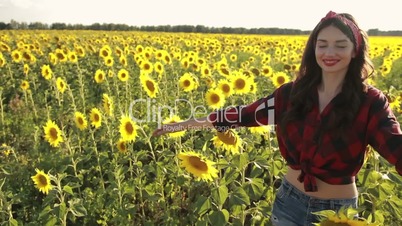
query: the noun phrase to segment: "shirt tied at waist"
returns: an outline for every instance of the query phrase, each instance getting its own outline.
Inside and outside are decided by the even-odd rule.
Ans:
[[[311,167],[311,163],[307,161],[301,163],[300,168],[301,172],[297,179],[298,179],[299,182],[303,182],[305,191],[310,192],[315,192],[318,190],[315,176],[313,176],[310,172]]]

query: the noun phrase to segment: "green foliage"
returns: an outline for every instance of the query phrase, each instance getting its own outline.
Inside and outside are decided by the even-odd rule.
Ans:
[[[156,120],[139,122],[135,141],[126,143],[126,151],[119,151],[116,144],[121,137],[119,130],[121,116],[131,113],[138,118],[168,116],[162,106],[175,106],[183,117],[193,114],[187,104],[194,106],[205,106],[204,93],[211,87],[195,68],[185,68],[180,60],[172,57],[172,64],[165,64],[165,72],[160,76],[154,71],[150,76],[156,80],[160,88],[157,98],[149,98],[140,82],[141,64],[135,60],[137,46],[151,49],[150,62],[159,61],[154,54],[156,50],[165,50],[172,54],[179,53],[180,57],[194,53],[211,65],[226,56],[231,71],[246,71],[268,65],[276,71],[284,71],[290,76],[295,75],[296,71],[286,70],[284,66],[297,65],[300,59],[292,62],[286,52],[300,56],[306,36],[294,38],[275,36],[239,36],[139,33],[74,31],[54,32],[0,32],[0,43],[5,43],[12,49],[6,52],[0,44],[0,52],[8,64],[0,68],[0,163],[0,225],[228,225],[265,225],[269,223],[273,201],[281,178],[288,168],[279,152],[275,134],[271,132],[260,134],[252,133],[246,128],[238,129],[239,134],[244,143],[239,153],[225,152],[215,147],[211,140],[215,131],[188,131],[180,138],[151,137],[151,133],[158,126]],[[400,225],[402,217],[402,180],[391,165],[370,151],[367,161],[358,176],[360,213],[362,217],[389,225]],[[216,162],[218,177],[211,182],[199,181],[182,167],[176,156],[179,152],[193,150]],[[258,86],[256,93],[231,96],[226,105],[248,103],[271,92],[274,88],[270,78],[259,75],[253,75]],[[389,74],[375,79],[379,87],[396,97],[400,95],[402,87],[398,78],[402,71],[401,59],[396,59]],[[84,46],[86,53],[77,63],[67,62],[51,63],[48,55],[58,49],[73,53],[75,46]],[[64,141],[57,147],[53,147],[45,140],[43,127],[49,119],[54,121],[63,132]],[[49,173],[53,187],[47,195],[40,193],[31,180],[37,168]],[[25,46],[36,56],[36,61],[29,63],[30,71],[26,76],[23,68],[24,62],[14,62],[10,52]],[[178,88],[177,81],[184,72],[194,73],[199,80],[199,88],[187,94]],[[114,63],[113,67],[106,67],[98,51],[107,44],[112,48]],[[96,129],[90,125],[89,114],[93,107],[100,109],[103,117],[101,127]],[[109,117],[103,109],[102,96],[104,92],[113,98],[115,114]],[[88,128],[81,130],[75,126],[74,114],[77,110],[87,116]],[[49,64],[54,73],[52,80],[45,80],[41,74],[41,66]],[[130,74],[129,82],[123,83],[116,77],[120,68],[126,68]],[[62,77],[69,86],[63,94],[57,89],[55,77]],[[94,76],[97,69],[103,69],[107,74],[104,83],[95,83]],[[124,49],[128,62],[127,66],[120,64],[115,49]],[[382,55],[377,55],[374,62],[378,66],[384,63],[382,58],[391,53],[387,51]],[[19,87],[23,80],[29,81],[31,91],[24,91]],[[224,78],[212,69],[212,79],[216,82]],[[261,53],[272,55],[271,62],[263,62]],[[130,109],[131,102],[140,99],[144,101]],[[237,54],[237,62],[229,61],[230,54]],[[178,99],[187,99],[188,103],[176,102]],[[400,119],[400,113],[396,108],[395,113]],[[249,50],[244,46],[250,46],[254,51]],[[276,51],[289,47],[286,51]]]

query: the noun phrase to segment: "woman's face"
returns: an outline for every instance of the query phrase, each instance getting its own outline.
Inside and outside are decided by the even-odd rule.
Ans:
[[[349,64],[351,60],[354,56],[354,46],[351,40],[340,30],[334,26],[329,26],[322,29],[318,34],[315,49],[315,54],[318,65],[322,68],[323,75],[332,74],[337,75],[339,74],[343,76],[345,75],[348,69]]]

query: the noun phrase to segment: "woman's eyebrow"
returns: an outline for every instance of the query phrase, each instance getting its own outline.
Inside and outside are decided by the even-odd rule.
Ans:
[[[339,43],[346,42],[349,40],[343,39],[341,40],[337,40],[334,42]],[[317,39],[317,42],[329,42],[327,40],[323,39]]]

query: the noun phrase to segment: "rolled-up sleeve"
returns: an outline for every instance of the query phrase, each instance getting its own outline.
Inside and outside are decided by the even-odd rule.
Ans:
[[[383,93],[379,92],[376,99],[374,100],[370,109],[370,117],[368,126],[369,140],[369,144],[383,157],[390,163],[395,166],[396,169],[399,174],[402,175],[402,132],[399,123],[390,108],[389,103],[386,97]]]
[[[243,127],[251,127],[256,126],[271,125],[275,124],[275,111],[274,107],[275,101],[275,91],[274,93],[264,98],[262,98],[248,105],[244,105],[232,107],[215,111],[209,114],[208,119],[218,131],[222,132],[232,128]]]
[[[293,85],[293,82],[289,82],[284,84],[276,89],[269,95],[254,102],[248,105],[242,105],[219,110],[213,112],[208,115],[208,119],[218,131],[223,132],[229,129],[240,127],[249,127],[271,125],[276,125],[283,111],[285,111],[288,105],[291,89]]]

